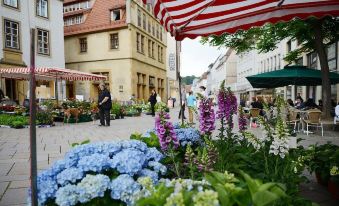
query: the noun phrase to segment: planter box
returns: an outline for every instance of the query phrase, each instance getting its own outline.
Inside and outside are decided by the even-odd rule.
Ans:
[[[324,180],[321,176],[320,173],[315,172],[317,173],[315,173],[316,179],[318,184],[325,186],[329,185],[328,184],[328,180]]]
[[[328,182],[328,190],[331,194],[333,198],[339,200],[339,185],[337,185],[330,179]]]

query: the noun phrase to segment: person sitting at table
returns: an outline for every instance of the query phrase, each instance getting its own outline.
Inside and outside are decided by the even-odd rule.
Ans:
[[[309,109],[319,108],[317,107],[319,106],[315,104],[313,99],[312,98],[308,98],[304,105],[304,108]]]
[[[301,97],[297,97],[296,101],[295,106],[297,109],[303,109],[305,106],[302,98]]]
[[[294,107],[294,103],[293,103],[292,99],[287,99],[287,102],[289,106]]]

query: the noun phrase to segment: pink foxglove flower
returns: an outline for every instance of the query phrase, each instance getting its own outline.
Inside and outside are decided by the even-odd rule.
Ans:
[[[163,151],[167,151],[170,146],[175,149],[177,149],[179,146],[179,141],[175,134],[173,124],[167,120],[171,118],[170,117],[168,113],[161,111],[158,115],[155,122],[156,124],[156,130],[161,148]]]

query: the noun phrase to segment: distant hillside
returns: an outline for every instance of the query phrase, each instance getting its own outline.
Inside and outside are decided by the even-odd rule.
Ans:
[[[194,79],[196,78],[198,77],[196,77],[194,75],[190,76],[182,77],[182,84],[189,85],[191,85],[192,84]]]

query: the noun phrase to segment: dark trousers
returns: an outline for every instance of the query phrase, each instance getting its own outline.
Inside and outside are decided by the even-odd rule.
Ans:
[[[183,110],[182,108],[183,113],[183,117],[186,118],[185,115],[185,104],[182,105]],[[179,120],[181,117],[181,109],[180,107],[179,116]]]
[[[155,116],[155,104],[151,104],[151,112],[152,116]]]
[[[100,117],[100,123],[101,125],[105,125],[105,119],[106,121],[106,125],[109,126],[110,126],[110,109],[100,109],[99,113]]]

